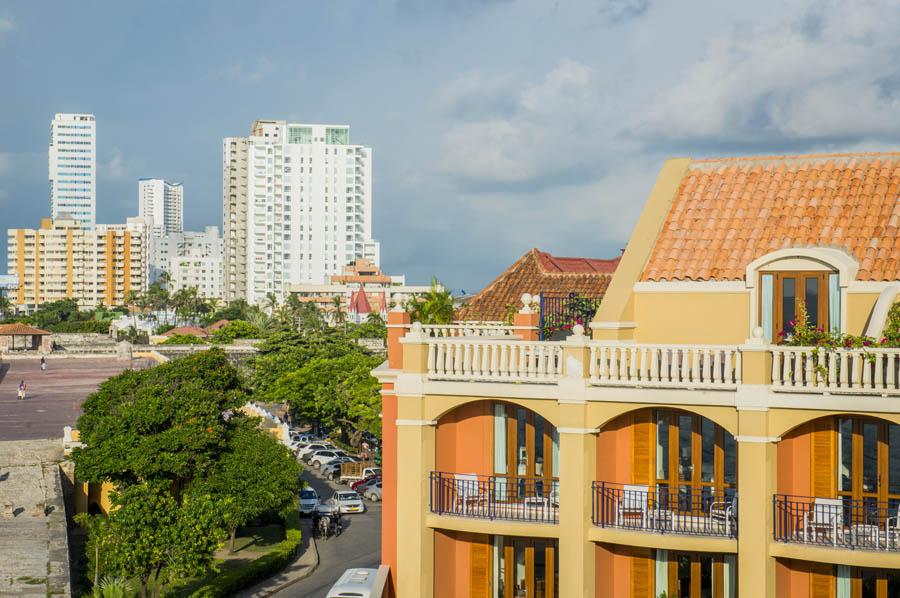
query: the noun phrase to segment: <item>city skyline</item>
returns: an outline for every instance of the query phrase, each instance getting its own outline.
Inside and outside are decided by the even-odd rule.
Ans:
[[[900,144],[897,74],[888,59],[895,52],[898,12],[868,1],[854,8],[829,2],[743,4],[686,2],[678,6],[643,0],[573,3],[564,10],[541,1],[400,1],[379,3],[274,3],[261,12],[256,6],[223,3],[214,15],[198,7],[162,2],[151,7],[6,4],[0,10],[0,73],[17,83],[0,101],[0,205],[8,226],[31,226],[47,214],[47,123],[56,112],[90,112],[97,117],[98,222],[121,222],[136,211],[135,180],[148,176],[183,182],[189,198],[184,227],[192,231],[220,223],[222,137],[245,134],[247,123],[260,118],[347,123],[379,156],[372,178],[377,200],[372,233],[383,242],[382,266],[424,283],[434,274],[455,289],[478,290],[532,246],[555,254],[602,258],[619,254],[663,157],[891,149]],[[777,61],[774,48],[795,47],[797,60]],[[54,68],[61,54],[84,66],[76,69]],[[148,29],[162,31],[161,37],[141,35]],[[73,29],[80,32],[76,43],[66,37]]]

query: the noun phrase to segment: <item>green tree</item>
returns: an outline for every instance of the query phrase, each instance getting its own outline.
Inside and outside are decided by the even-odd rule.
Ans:
[[[12,311],[12,303],[9,299],[5,294],[0,293],[0,319],[6,319]]]
[[[255,419],[249,419],[236,426],[230,435],[222,458],[218,461],[216,469],[206,479],[191,485],[190,491],[208,494],[221,499],[220,510],[229,533],[229,551],[233,552],[237,528],[266,513],[278,513],[285,517],[293,506],[293,500],[298,484],[300,466],[285,447],[271,436],[257,430]]]
[[[343,302],[341,296],[336,296],[332,298],[332,321],[334,325],[341,326],[345,329],[346,327],[347,315],[342,306]]]
[[[433,277],[431,283],[431,287],[424,297],[412,299],[407,306],[407,310],[414,321],[418,321],[424,324],[448,324],[452,322],[454,314],[453,298],[448,290],[438,283],[437,279]]]
[[[212,342],[218,344],[230,344],[236,339],[251,339],[261,337],[260,330],[248,322],[240,320],[233,320],[221,328],[213,332],[211,339]]]
[[[121,486],[146,481],[161,480],[182,484],[188,480],[203,477],[214,463],[226,440],[227,424],[223,414],[235,410],[247,400],[246,390],[238,372],[228,361],[224,351],[213,349],[168,362],[147,370],[127,371],[106,381],[86,399],[77,425],[85,446],[75,450],[73,455],[79,479],[92,482],[110,481]]]

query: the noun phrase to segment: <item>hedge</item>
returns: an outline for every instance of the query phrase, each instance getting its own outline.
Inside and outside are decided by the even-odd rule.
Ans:
[[[274,575],[290,563],[296,556],[301,543],[302,535],[300,525],[299,510],[295,507],[285,520],[285,539],[260,558],[254,560],[243,566],[233,569],[226,570],[216,576],[214,580],[191,594],[191,598],[223,598],[234,594]]]
[[[80,321],[64,321],[48,325],[47,329],[52,332],[59,333],[109,333],[110,320],[82,320]]]

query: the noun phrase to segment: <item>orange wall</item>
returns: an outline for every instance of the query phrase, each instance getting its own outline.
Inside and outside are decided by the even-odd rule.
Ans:
[[[778,493],[808,496],[811,490],[811,477],[810,428],[809,424],[804,424],[783,436],[777,447],[777,489]]]
[[[595,547],[595,597],[626,597],[630,595],[630,579],[631,571],[629,555],[621,548],[613,545],[597,543]]]
[[[441,417],[436,428],[435,449],[435,466],[438,471],[489,475],[493,474],[492,444],[493,430],[492,401],[482,401],[463,405]]]
[[[596,443],[596,481],[612,482],[626,484],[631,483],[631,414],[626,414],[615,419],[606,425],[598,435]]]
[[[435,530],[434,543],[434,598],[468,598],[469,594],[470,544],[470,535],[466,533]]]
[[[381,563],[391,567],[391,578],[388,585],[387,597],[393,596],[396,587],[397,571],[397,432],[396,424],[397,414],[397,399],[395,395],[389,393],[393,391],[393,384],[385,383],[383,387],[382,402],[382,485],[383,489],[382,502]]]
[[[776,559],[776,594],[777,598],[809,598],[810,586],[810,580],[808,571],[802,562],[789,559]]]

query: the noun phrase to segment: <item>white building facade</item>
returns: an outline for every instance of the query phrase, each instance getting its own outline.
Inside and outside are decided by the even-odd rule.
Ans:
[[[138,193],[139,215],[147,219],[151,224],[151,232],[153,236],[158,237],[170,234],[183,232],[183,187],[180,183],[171,183],[162,179],[141,178],[138,182]]]
[[[61,113],[55,115],[51,123],[48,157],[51,215],[52,220],[67,217],[76,220],[83,229],[89,230],[94,228],[96,221],[96,122],[93,114],[65,114]]]
[[[224,295],[224,266],[223,243],[216,226],[209,226],[202,232],[194,232],[188,231],[150,238],[150,282],[158,280],[164,270],[169,276],[168,290],[172,292],[189,287],[197,287],[200,297],[222,299]]]
[[[292,283],[323,283],[357,258],[367,258],[377,265],[380,259],[378,242],[372,238],[372,148],[351,144],[349,126],[299,124],[267,120],[254,122],[251,136],[244,138],[225,138],[223,148],[223,224],[225,235],[226,300],[241,298],[260,305],[271,292],[281,301]]]

